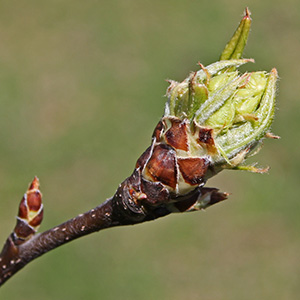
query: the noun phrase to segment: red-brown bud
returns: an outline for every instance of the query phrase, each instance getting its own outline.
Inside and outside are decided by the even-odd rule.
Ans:
[[[27,191],[24,195],[19,206],[19,210],[17,218],[17,223],[15,227],[14,232],[16,236],[20,243],[28,239],[35,234],[42,221],[43,217],[43,212],[42,195],[39,189],[39,181],[36,176],[29,187]]]

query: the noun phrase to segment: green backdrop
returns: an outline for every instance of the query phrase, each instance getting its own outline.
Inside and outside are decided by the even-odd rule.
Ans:
[[[246,67],[251,70],[278,68],[280,78],[277,111],[273,132],[283,138],[276,141],[266,141],[264,148],[253,160],[272,167],[268,176],[243,172],[225,171],[207,183],[231,193],[229,200],[203,212],[170,216],[157,221],[129,227],[111,229],[82,238],[51,252],[31,263],[1,288],[0,299],[14,299],[73,299],[198,299],[209,300],[298,299],[300,292],[300,227],[299,180],[300,112],[299,95],[300,5],[298,0],[276,1],[272,0],[160,1],[115,0],[109,1],[76,0],[32,1],[10,1],[0,2],[0,241],[4,241],[14,226],[18,203],[34,175],[39,176],[44,199],[45,215],[41,232],[97,205],[112,195],[120,182],[130,174],[138,157],[150,143],[151,134],[164,109],[165,79],[183,80],[190,70],[196,70],[198,60],[207,65],[215,61],[239,22],[245,5],[250,7],[253,19],[253,26],[245,56],[256,58],[256,65]]]

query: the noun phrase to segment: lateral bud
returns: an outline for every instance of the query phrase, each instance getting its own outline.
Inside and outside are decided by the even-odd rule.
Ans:
[[[27,191],[24,195],[20,203],[19,208],[16,225],[14,229],[14,236],[16,240],[16,244],[20,244],[31,238],[37,231],[42,221],[43,217],[43,212],[42,195],[39,189],[39,181],[37,177],[35,177],[29,187]]]

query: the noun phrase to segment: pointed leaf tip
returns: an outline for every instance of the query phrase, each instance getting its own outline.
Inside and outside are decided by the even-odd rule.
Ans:
[[[38,177],[36,176],[35,176],[28,189],[28,190],[39,189],[40,186]]]
[[[272,75],[273,73],[275,77],[278,77],[278,72],[276,68],[273,68],[271,71]]]
[[[225,47],[220,57],[220,60],[238,59],[241,58],[248,39],[251,23],[250,12],[248,8],[246,7],[244,14],[244,15],[237,28],[230,40]]]
[[[246,7],[245,10],[244,14],[244,18],[250,18],[251,14],[251,13],[248,7]]]

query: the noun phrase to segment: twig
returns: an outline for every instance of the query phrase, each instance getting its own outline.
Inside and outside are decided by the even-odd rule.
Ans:
[[[74,218],[69,220],[62,224],[40,234],[35,234],[32,232],[26,241],[24,237],[20,238],[21,237],[15,233],[23,229],[22,232],[27,231],[25,221],[20,222],[20,216],[18,218],[16,227],[14,231],[8,238],[0,255],[0,286],[4,283],[18,271],[31,261],[47,252],[82,236],[107,228],[118,226],[134,224],[152,220],[168,215],[172,211],[165,205],[144,205],[140,202],[131,202],[132,198],[128,196],[132,187],[136,188],[141,178],[136,170],[133,175],[124,181],[119,187],[114,197],[107,200],[102,204],[91,210]],[[182,211],[186,211],[197,201],[202,197],[208,198],[211,205],[220,201],[226,198],[226,193],[218,193],[217,189],[203,188],[205,189],[197,189],[187,196],[176,199],[178,206]],[[36,177],[26,193],[30,193],[33,184],[38,182]],[[24,207],[24,196],[19,206]],[[168,203],[170,198],[165,198]]]
[[[275,67],[271,72],[254,72],[241,75],[236,69],[241,65],[254,60],[240,59],[248,37],[251,23],[250,13],[247,8],[238,28],[221,55],[222,60],[206,67],[200,64],[201,70],[191,74],[182,82],[169,81],[170,86],[167,90],[168,103],[166,103],[164,115],[154,130],[151,146],[144,152],[138,160],[133,174],[120,184],[114,196],[99,206],[41,234],[36,234],[43,217],[42,197],[39,188],[39,180],[35,178],[20,203],[16,226],[8,238],[0,255],[0,286],[29,262],[47,252],[84,235],[110,227],[135,224],[156,219],[175,212],[186,212],[204,209],[227,198],[228,194],[220,192],[215,188],[204,187],[207,180],[224,169],[246,170],[258,173],[266,172],[266,169],[242,165],[247,157],[256,153],[256,149],[265,137],[279,138],[269,132],[274,115],[277,75]]]

